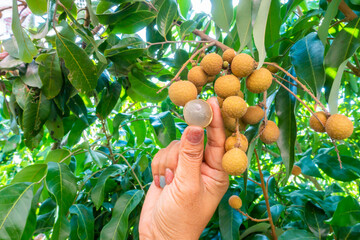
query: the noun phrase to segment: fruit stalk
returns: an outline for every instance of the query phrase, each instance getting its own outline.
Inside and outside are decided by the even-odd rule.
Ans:
[[[271,213],[271,209],[270,208],[268,192],[265,186],[264,177],[261,169],[259,157],[255,148],[254,151],[257,161],[259,173],[261,181],[261,186],[263,193],[265,201],[268,214],[269,222],[271,226],[272,236],[274,240],[276,240],[278,239],[275,231],[275,225],[274,225]]]

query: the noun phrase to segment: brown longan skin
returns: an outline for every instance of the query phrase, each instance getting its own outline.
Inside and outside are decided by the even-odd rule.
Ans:
[[[204,86],[207,82],[208,77],[206,73],[204,72],[202,67],[200,66],[196,66],[192,68],[191,68],[187,76],[189,81],[193,83],[196,87],[200,87]]]
[[[319,132],[325,132],[325,127],[327,119],[325,112],[321,111],[319,111],[314,114],[318,117],[316,119],[316,117],[312,115],[309,120],[309,125],[314,131]]]
[[[230,206],[234,209],[240,209],[242,205],[242,201],[240,197],[236,195],[232,195],[229,199],[228,202]]]
[[[299,166],[295,165],[294,165],[292,170],[292,174],[295,176],[297,176],[301,174],[301,168]]]
[[[227,138],[225,142],[225,150],[228,151],[234,148],[237,143],[237,136],[231,136]],[[240,140],[240,144],[239,148],[243,151],[246,152],[248,148],[248,141],[245,135],[241,134],[239,134]]]
[[[240,83],[239,79],[235,76],[231,74],[232,75],[227,75],[219,77],[215,82],[214,87],[215,93],[220,97],[224,99],[230,96],[234,96],[237,94],[240,89]]]
[[[233,58],[231,65],[231,70],[234,75],[240,78],[249,76],[254,70],[255,68],[255,60],[249,55],[244,53],[240,53]]]
[[[252,106],[248,107],[246,112],[242,119],[243,122],[251,125],[259,123],[263,118],[265,114],[264,110],[261,107],[257,106]]]
[[[210,53],[205,56],[200,63],[200,66],[202,66],[204,71],[209,75],[211,76],[219,74],[222,69],[223,63],[222,57],[219,55],[215,53]]]
[[[188,101],[196,99],[198,94],[197,89],[195,85],[189,81],[177,81],[173,83],[172,83],[169,88],[169,97],[170,99],[175,105],[180,106],[185,106],[185,105]]]
[[[275,122],[268,120],[266,125],[265,127],[264,123],[261,125],[259,131],[261,132],[260,136],[260,140],[264,143],[267,144],[271,144],[277,141],[279,137],[280,133],[279,129]]]
[[[228,49],[224,51],[222,57],[224,62],[225,61],[226,61],[231,64],[232,61],[236,54],[237,53],[233,50],[235,49]]]
[[[353,132],[354,127],[352,121],[347,117],[343,115],[339,114],[333,114],[328,118],[326,122],[325,129],[329,136],[334,139],[338,140],[342,140],[347,138],[351,136]]]
[[[270,71],[268,69],[264,68],[261,68],[254,71],[253,72],[246,80],[246,86],[249,91],[253,93],[261,93],[268,89],[271,86],[272,82],[272,75]]]
[[[238,148],[234,148],[225,153],[222,159],[222,165],[223,169],[227,174],[236,176],[241,174],[244,173],[247,167],[248,161],[247,156],[244,151]]]
[[[236,119],[228,116],[222,112],[223,121],[224,125],[225,128],[231,132],[235,132],[236,130]],[[241,131],[245,131],[247,125],[240,120],[242,119],[239,119],[239,130]]]
[[[247,109],[247,105],[246,103],[241,97],[237,96],[229,96],[231,97],[227,97],[223,102],[222,110],[223,110],[226,115],[231,117],[234,118],[241,118],[246,113]]]

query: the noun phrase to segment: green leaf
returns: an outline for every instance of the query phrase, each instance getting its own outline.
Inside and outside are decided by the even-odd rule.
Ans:
[[[281,8],[280,0],[272,0],[271,3],[268,17],[267,22],[265,34],[265,46],[267,50],[267,53],[268,57],[274,57],[279,55],[279,50],[280,42],[278,41],[280,37],[280,28],[282,23],[280,13],[280,6]]]
[[[112,217],[109,223],[105,225],[101,232],[100,239],[103,240],[107,239],[120,240],[125,239],[128,231],[128,218],[130,214],[134,209],[140,202],[143,197],[144,193],[142,190],[130,190],[123,194],[116,202],[113,212]]]
[[[170,112],[168,110],[167,112],[163,112],[159,114],[154,116],[150,116],[150,122],[154,129],[156,134],[156,136],[162,146],[165,147],[171,143],[171,141],[175,140],[176,138],[176,129],[174,119]]]
[[[189,53],[186,51],[182,49],[177,49],[175,52],[174,61],[175,59],[174,63],[175,61],[175,67],[181,67],[189,58]]]
[[[38,71],[42,84],[41,88],[44,94],[48,99],[52,99],[60,93],[63,83],[62,73],[60,67],[60,65],[58,57],[56,53],[52,53],[54,54],[42,54],[38,56],[36,60],[39,64]]]
[[[47,0],[26,0],[26,2],[32,13],[36,15],[44,15],[47,11]]]
[[[266,223],[259,223],[254,225],[250,227],[249,227],[240,235],[240,239],[245,239],[245,237],[253,233],[263,233],[267,232],[270,227],[271,227],[270,224]]]
[[[76,45],[75,43],[63,37],[59,34],[57,34],[56,42],[56,46],[59,57],[65,61],[65,66],[69,69],[69,73],[68,77],[72,85],[79,91],[83,93],[87,93],[95,89],[97,82],[97,72],[96,67],[93,62],[89,58],[84,50]]]
[[[91,149],[89,149],[89,155],[90,157],[99,168],[102,168],[104,164],[105,164],[108,159],[108,157],[102,153],[97,151],[95,151]]]
[[[46,99],[46,98],[41,92],[37,93],[34,91],[30,91],[26,99],[23,116],[23,127],[24,135],[25,139],[29,140],[37,135],[41,130],[43,125],[46,121],[50,113],[50,101]]]
[[[105,185],[107,180],[112,176],[124,171],[124,166],[118,164],[114,164],[106,168],[101,174],[95,186],[91,192],[91,198],[97,210],[100,208],[104,201]]]
[[[296,229],[286,230],[282,235],[280,235],[278,239],[281,240],[290,240],[288,239],[295,240],[316,240],[320,239],[316,237],[312,234],[304,230]]]
[[[13,83],[13,85],[12,89],[14,96],[15,94],[16,101],[22,109],[24,109],[28,92],[28,87],[23,82],[21,79],[22,78],[16,78]]]
[[[180,11],[182,16],[186,19],[188,13],[191,7],[191,0],[177,0],[178,6],[179,4]]]
[[[359,239],[360,237],[360,223],[350,227],[344,227],[332,226],[334,230],[335,234],[338,240],[339,239],[349,240],[354,239]]]
[[[196,22],[192,20],[187,20],[189,21],[186,21],[180,25],[180,38],[183,39],[184,39],[184,37],[192,33],[196,28],[197,24]]]
[[[334,19],[338,12],[338,8],[341,1],[342,0],[334,0],[329,3],[323,20],[321,24],[318,29],[318,34],[319,38],[323,44],[325,46],[327,43],[328,31],[332,20]]]
[[[128,74],[129,81],[131,85],[131,87],[127,90],[127,94],[135,101],[147,101],[153,103],[155,103],[159,102],[163,100],[167,97],[167,89],[165,89],[158,94],[157,92],[161,89],[157,85],[150,81],[138,70],[137,71],[133,70],[132,72]]]
[[[6,153],[14,151],[20,143],[21,141],[21,139],[19,135],[14,135],[12,136],[6,141],[4,146],[2,150],[3,153]],[[5,110],[7,107],[4,105],[3,105]]]
[[[113,82],[109,87],[104,90],[101,99],[96,108],[96,113],[99,118],[104,119],[109,115],[115,106],[119,98],[121,90],[121,84],[117,82]]]
[[[265,0],[261,1],[257,16],[253,27],[253,32],[254,42],[259,54],[258,67],[259,68],[262,66],[264,61],[266,57],[265,40],[265,33],[267,22],[269,12],[270,8],[271,0]]]
[[[69,99],[67,105],[69,108],[74,114],[76,116],[80,119],[87,125],[89,125],[87,110],[87,109],[83,100],[77,93],[76,95]]]
[[[126,34],[131,34],[135,33],[139,31],[150,24],[156,16],[153,12],[148,11],[144,10],[140,10],[132,13],[126,16],[126,18],[116,24],[112,30],[112,33],[116,33],[117,34],[121,33]]]
[[[310,156],[305,156],[301,158],[299,162],[297,162],[297,165],[301,168],[301,172],[304,174],[311,176],[322,178],[322,176],[316,165],[314,163]]]
[[[78,238],[82,240],[93,240],[94,238],[94,218],[92,208],[87,207],[82,204],[75,204],[70,207],[70,213],[76,215],[77,217],[77,228],[76,230]]]
[[[221,236],[224,239],[234,240],[238,240],[240,236],[239,229],[243,221],[243,218],[241,214],[230,206],[228,202],[229,197],[233,194],[232,193],[228,191],[224,196],[221,201],[218,208],[219,218],[219,224]]]
[[[146,126],[145,121],[136,121],[131,124],[135,131],[136,140],[136,144],[139,146],[143,143],[144,143],[147,132],[147,130]]]
[[[52,239],[65,239],[69,236],[70,230],[70,225],[68,221],[66,216],[68,212],[71,205],[72,205],[76,195],[77,190],[76,179],[70,169],[66,164],[62,163],[48,162],[48,173],[46,179],[46,185],[49,193],[53,195],[56,201],[57,207],[57,217],[55,223],[53,227]]]
[[[56,108],[54,103],[52,103],[50,114],[48,119],[45,123],[45,125],[47,128],[50,134],[51,138],[55,140],[56,141],[60,141],[64,135],[64,125],[62,119],[57,112]]]
[[[172,26],[174,18],[176,17],[177,11],[177,5],[175,1],[173,0],[165,0],[160,9],[159,10],[156,20],[156,22],[158,29],[159,33],[166,39],[166,36]]]
[[[37,49],[34,45],[29,37],[21,25],[20,21],[19,12],[18,14],[17,0],[13,0],[12,17],[12,31],[16,39],[16,40],[18,47],[19,55],[19,59],[27,63],[29,63],[33,61],[33,57],[37,54]]]
[[[320,239],[326,238],[330,231],[330,226],[324,222],[328,218],[324,210],[318,207],[311,202],[309,200],[305,205],[305,222],[308,226],[311,232],[315,235]]]
[[[21,239],[23,233],[25,228],[27,217],[29,214],[33,197],[33,192],[32,190],[33,184],[23,183],[15,183],[17,184],[10,185],[0,190],[0,196],[2,196],[0,199],[0,233],[1,239],[8,240],[8,239],[15,240]]]
[[[71,152],[67,149],[56,149],[49,151],[49,152],[46,157],[44,161],[44,163],[54,162],[58,163],[62,163],[62,162],[66,164],[67,165],[69,165],[71,160]]]
[[[42,87],[42,83],[38,72],[38,64],[34,63],[36,62],[34,61],[29,64],[28,64],[25,76],[22,77],[22,81],[27,85],[33,87],[40,88]]]
[[[326,82],[325,86],[328,90],[327,91],[328,93],[331,88],[332,96],[338,96],[338,88],[339,82],[333,89],[332,86],[336,77],[338,82],[340,81],[342,74],[340,67],[344,67],[345,62],[356,52],[360,45],[359,30],[360,32],[360,18],[356,18],[350,22],[339,32],[334,40],[331,45],[328,51],[324,60],[325,66],[326,78]],[[332,103],[331,112],[335,112],[337,109],[337,100],[335,109]],[[329,99],[329,95],[327,92],[327,99]]]
[[[328,102],[329,108],[331,114],[335,114],[338,113],[338,106],[339,94],[342,78],[342,76],[346,66],[347,60],[341,64],[337,70],[337,72],[332,84],[330,93],[328,98]]]
[[[339,202],[335,212],[332,218],[326,222],[332,225],[338,226],[341,227],[345,227],[354,226],[354,225],[359,223],[360,221],[360,206],[358,200],[355,199],[350,196],[348,196]]]
[[[12,184],[16,183],[25,182],[33,182],[31,183],[37,182],[45,176],[47,172],[47,165],[45,164],[32,164],[34,165],[30,165],[24,168],[19,172],[17,173],[11,182]]]
[[[286,167],[286,172],[287,177],[290,176],[295,160],[295,144],[297,132],[297,127],[295,115],[295,105],[296,99],[288,91],[281,87],[276,95],[275,102],[276,113],[279,119],[278,126],[280,130],[280,135],[277,143],[281,153],[282,160]],[[296,88],[288,83],[283,83],[296,94],[297,90]]]
[[[122,122],[125,122],[123,121],[131,119],[132,115],[131,114],[127,114],[119,113],[114,117],[113,124],[113,133],[112,133],[114,138],[117,139],[119,138],[119,128]]]
[[[341,156],[342,166],[340,169],[340,165],[338,160],[337,157],[328,155],[329,154],[320,154],[315,157],[315,162],[327,175],[336,180],[347,182],[352,181],[359,178],[360,176],[360,169],[357,167],[360,165],[360,161],[358,159],[346,156]]]
[[[323,65],[324,57],[324,46],[318,38],[316,33],[310,33],[305,37],[294,44],[290,51],[291,61],[295,69],[296,75],[308,85],[314,94],[315,93],[319,98],[325,79],[325,70]]]
[[[225,32],[229,32],[230,28],[233,18],[233,11],[232,0],[211,0],[211,9],[212,17],[216,25],[220,28]]]

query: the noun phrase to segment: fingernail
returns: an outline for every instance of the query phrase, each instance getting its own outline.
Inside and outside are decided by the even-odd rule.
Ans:
[[[160,187],[160,184],[159,177],[160,176],[156,175],[154,177],[154,182],[157,187]]]
[[[160,187],[163,188],[164,188],[166,184],[165,178],[166,177],[161,175],[160,178]]]
[[[195,127],[191,128],[187,134],[187,137],[188,141],[192,143],[193,144],[197,144],[202,140],[204,132],[203,129],[199,128],[193,128]]]
[[[165,176],[166,184],[169,185],[172,181],[174,176],[172,171],[168,168],[166,168],[165,172]]]

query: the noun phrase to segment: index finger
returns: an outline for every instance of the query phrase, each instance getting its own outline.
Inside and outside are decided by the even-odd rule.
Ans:
[[[224,146],[226,137],[221,113],[216,97],[211,98],[206,101],[210,104],[213,112],[213,120],[207,128],[207,142],[205,150],[205,162],[212,168],[217,170],[222,171],[222,166],[221,164],[222,158],[225,152]]]

